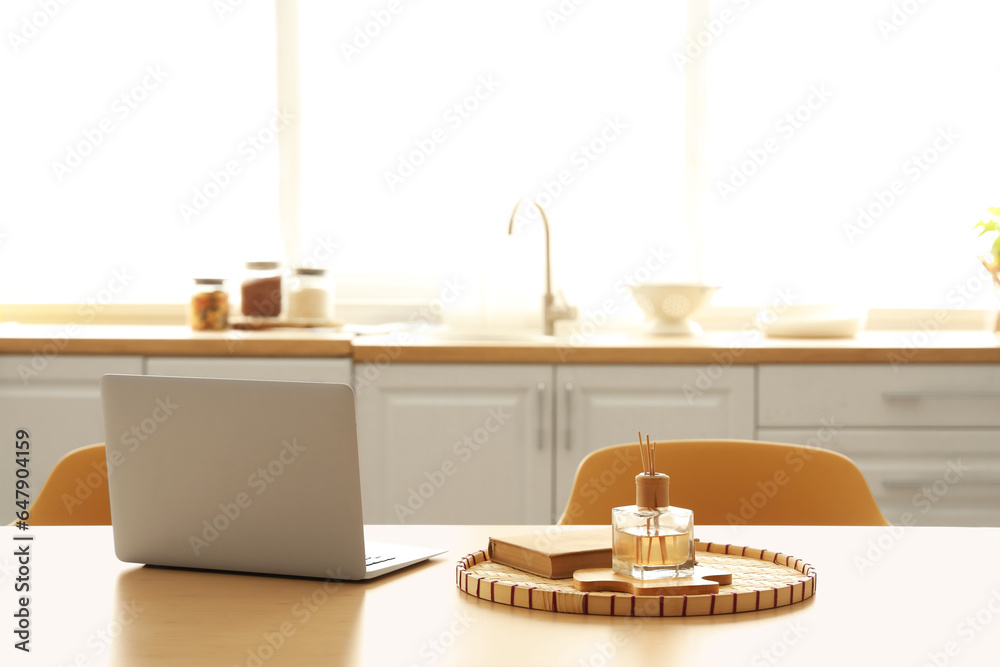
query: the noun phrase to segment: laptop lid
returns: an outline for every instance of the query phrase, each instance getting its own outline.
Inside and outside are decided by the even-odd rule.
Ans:
[[[122,561],[159,565],[344,579],[365,578],[364,541],[354,395],[350,386],[344,384],[122,375],[104,375],[101,383],[115,552]]]

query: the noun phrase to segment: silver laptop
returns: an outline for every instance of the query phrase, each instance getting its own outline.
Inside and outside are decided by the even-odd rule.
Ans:
[[[167,566],[355,580],[373,578],[444,552],[364,541],[354,395],[350,386],[342,384],[124,375],[104,375],[101,384],[111,511],[116,554],[121,561]]]

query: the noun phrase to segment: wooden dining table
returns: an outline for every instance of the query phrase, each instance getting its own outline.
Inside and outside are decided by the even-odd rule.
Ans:
[[[370,581],[349,582],[148,567],[117,560],[110,526],[4,528],[0,576],[0,606],[5,620],[0,665],[88,666],[217,665],[223,666],[336,665],[434,666],[455,665],[563,665],[594,667],[609,665],[932,665],[1000,666],[1000,528],[898,527],[699,526],[695,535],[702,540],[779,551],[807,561],[817,572],[816,595],[792,606],[726,615],[655,618],[595,616],[519,608],[475,598],[456,587],[456,565],[464,556],[486,548],[490,537],[544,530],[542,526],[366,526],[368,538],[448,549],[431,560]],[[14,647],[27,608],[27,652]]]

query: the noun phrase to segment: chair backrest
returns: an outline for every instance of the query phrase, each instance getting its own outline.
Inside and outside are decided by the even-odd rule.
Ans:
[[[814,447],[741,440],[691,440],[656,442],[656,470],[670,476],[670,504],[694,510],[695,524],[712,525],[748,524],[759,525],[889,525],[881,513],[862,474],[850,459],[838,453]],[[570,499],[559,524],[609,524],[612,507],[635,504],[635,476],[642,471],[638,445],[633,443],[606,447],[589,454],[579,465]]]
[[[31,525],[111,525],[111,519],[107,478],[108,474],[104,443],[79,448],[67,453],[55,466],[29,510],[30,515],[27,523]]]

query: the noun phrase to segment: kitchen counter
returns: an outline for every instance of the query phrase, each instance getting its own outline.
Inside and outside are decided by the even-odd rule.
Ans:
[[[759,332],[712,332],[701,338],[654,338],[640,335],[596,336],[589,339],[562,339],[554,342],[542,341],[436,340],[430,337],[396,335],[358,338],[353,343],[353,359],[358,362],[435,363],[608,364],[719,364],[723,366],[765,364],[979,363],[1000,363],[1000,336],[988,332],[944,331],[933,333],[906,331],[863,332],[855,339],[784,339],[763,337]]]
[[[23,325],[6,323],[0,326],[0,354],[85,355],[198,356],[227,357],[350,357],[352,335],[328,330],[305,333],[301,330],[292,329],[252,332],[234,330],[222,332],[194,332],[185,326],[109,326],[55,325]]]
[[[766,338],[756,331],[712,332],[701,338],[653,338],[640,335],[600,335],[546,340],[539,337],[526,340],[440,338],[406,331],[382,336],[360,336],[330,331],[285,330],[262,332],[193,332],[182,326],[120,326],[20,325],[0,324],[0,354],[32,354],[250,357],[353,357],[354,361],[384,363],[651,364],[697,364],[746,365],[761,364],[1000,363],[1000,335],[979,331],[864,331],[856,339],[788,339]]]

